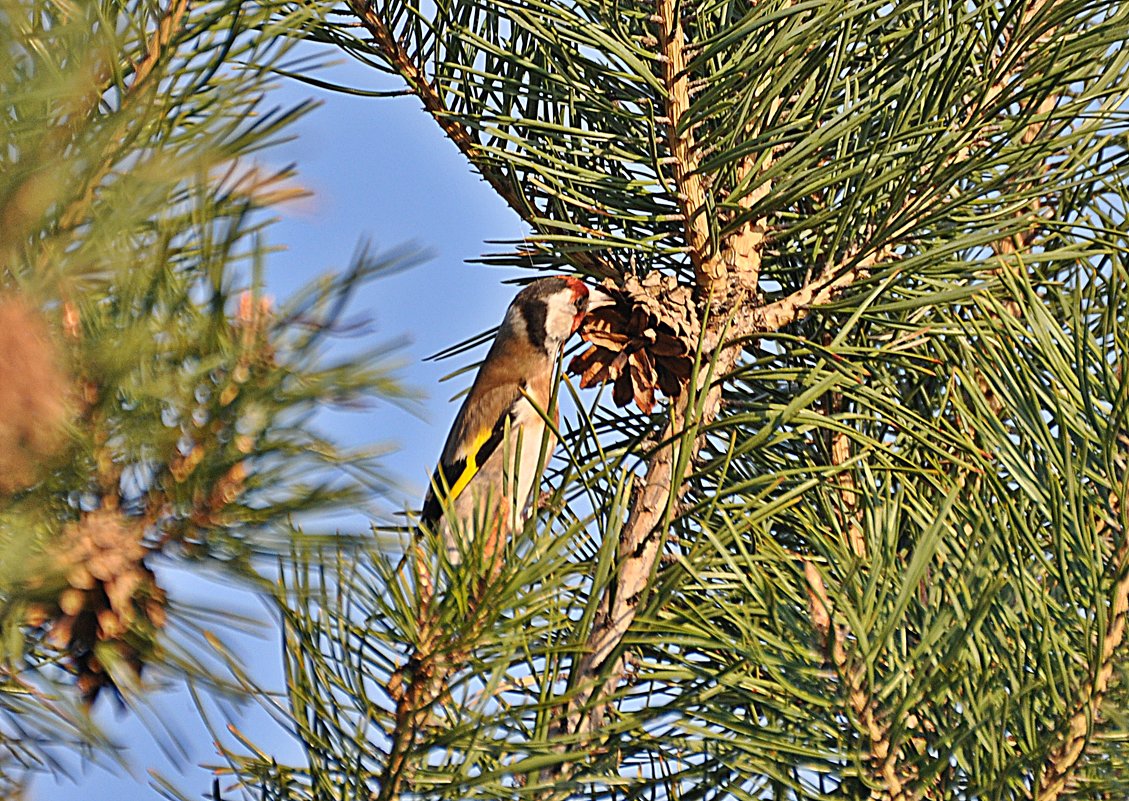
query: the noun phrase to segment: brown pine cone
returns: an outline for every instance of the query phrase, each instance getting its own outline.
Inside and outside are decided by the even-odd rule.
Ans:
[[[616,303],[594,309],[584,318],[579,335],[592,346],[571,360],[567,372],[581,377],[580,386],[584,388],[606,383],[613,383],[613,402],[622,408],[633,400],[645,414],[653,411],[656,387],[668,397],[678,397],[692,372],[696,343],[700,331],[690,288],[679,285],[675,278],[655,272],[640,281],[632,276],[627,278],[621,288],[605,282],[604,290]]]

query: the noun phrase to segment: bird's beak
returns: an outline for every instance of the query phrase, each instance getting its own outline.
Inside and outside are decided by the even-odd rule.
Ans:
[[[595,309],[615,304],[616,300],[613,296],[598,287],[589,287],[589,294],[587,307],[587,311],[590,312]]]

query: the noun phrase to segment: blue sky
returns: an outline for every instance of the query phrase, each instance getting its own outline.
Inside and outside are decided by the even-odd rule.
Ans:
[[[312,96],[323,103],[292,127],[296,139],[261,155],[267,165],[297,164],[300,182],[315,195],[282,211],[282,218],[269,232],[269,242],[286,250],[271,255],[267,263],[268,291],[280,299],[321,273],[345,269],[360,242],[368,240],[380,251],[406,246],[428,250],[430,258],[415,268],[380,280],[366,287],[351,310],[372,319],[367,344],[407,337],[407,345],[399,351],[399,377],[420,393],[422,414],[414,415],[384,403],[359,413],[326,415],[325,426],[347,444],[388,443],[397,447],[385,463],[404,488],[391,503],[400,507],[417,505],[456,409],[449,399],[470,382],[469,374],[440,385],[438,379],[466,361],[422,362],[423,357],[498,324],[515,289],[501,283],[518,272],[464,263],[492,249],[484,240],[519,239],[526,230],[516,215],[479,179],[414,98],[376,99],[331,93],[294,81],[284,81],[272,96],[273,103],[288,106]],[[78,776],[77,784],[43,775],[32,783],[31,801],[123,801],[159,797],[147,784],[150,768],[170,777],[184,793],[209,793],[211,775],[194,764],[217,761],[209,738],[186,691],[164,693],[154,707],[189,748],[188,757],[169,761],[159,744],[168,737],[159,726],[146,727],[132,714],[115,712],[111,703],[99,702],[98,717],[117,741],[128,747],[123,753],[132,765],[132,775],[91,767]],[[206,579],[193,572],[164,570],[161,576],[175,598],[265,620],[264,609],[254,597],[231,589],[219,578]],[[282,686],[277,635],[264,629],[259,637],[238,637],[236,644],[255,676],[275,687]],[[298,752],[265,716],[248,709],[232,720],[258,744],[276,750],[281,760],[300,758]],[[340,61],[318,74],[324,79],[369,89],[387,78],[351,61]],[[357,516],[326,524],[364,528]],[[216,720],[222,728],[228,721],[222,714]]]

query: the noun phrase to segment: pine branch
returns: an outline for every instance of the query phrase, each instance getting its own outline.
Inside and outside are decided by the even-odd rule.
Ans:
[[[619,656],[610,670],[605,670],[607,662],[619,646],[635,618],[648,586],[664,539],[672,492],[681,492],[682,476],[675,477],[679,451],[687,442],[684,426],[689,398],[684,398],[671,408],[671,420],[660,435],[667,443],[649,460],[646,480],[634,497],[628,520],[621,534],[618,549],[618,569],[614,584],[602,595],[593,628],[587,640],[584,654],[570,674],[570,685],[580,688],[569,702],[562,733],[585,736],[594,733],[602,724],[610,697],[618,686],[624,671],[624,657]],[[721,391],[713,389],[707,399],[707,405],[716,405]],[[565,767],[557,766],[549,775]],[[609,677],[601,683],[601,674]]]
[[[646,593],[663,546],[668,512],[686,489],[683,481],[701,443],[694,433],[710,424],[720,411],[723,380],[698,387],[704,397],[694,409],[695,393],[685,393],[671,405],[671,418],[659,436],[664,445],[649,459],[645,477],[635,496],[620,538],[618,570],[613,584],[604,593],[583,654],[570,675],[569,685],[578,689],[570,700],[559,733],[583,737],[593,734],[602,725],[610,700],[624,674],[625,658],[621,653],[609,669],[608,661],[618,649],[635,618]],[[883,249],[846,270],[836,270],[842,277],[830,281],[814,280],[790,296],[786,305],[774,305],[766,315],[763,310],[743,309],[731,319],[711,322],[705,335],[704,352],[718,354],[709,375],[726,376],[736,365],[747,337],[778,330],[806,316],[813,304],[826,303],[858,275],[877,262],[887,251]],[[546,771],[543,778],[563,773],[572,768],[556,766]],[[682,474],[676,471],[679,464],[684,465]]]
[[[840,589],[807,579],[782,605],[800,618],[801,649],[782,667],[801,687],[773,681],[774,654],[747,673],[779,717],[753,739],[782,745],[768,757],[737,741],[749,719],[727,718],[715,700],[694,696],[699,687],[726,692],[687,652],[728,658],[729,634],[788,643],[793,623],[725,609],[709,620],[686,617],[687,645],[641,650],[685,670],[686,685],[659,669],[651,681],[679,695],[664,708],[703,750],[720,740],[740,755],[724,769],[748,778],[752,798],[778,775],[800,787],[808,782],[788,759],[826,748],[826,773],[844,776],[838,716],[846,712],[864,743],[861,776],[881,799],[937,794],[946,775],[986,796],[1047,759],[1046,780],[1077,771],[1088,744],[1087,728],[1109,696],[1104,643],[1091,681],[1063,706],[1063,742],[1049,759],[1046,731],[972,752],[963,726],[939,727],[951,713],[976,726],[999,705],[912,661],[932,642],[985,666],[1023,632],[1024,619],[976,595],[994,575],[952,560],[947,522],[930,531],[945,576],[971,581],[953,589],[955,617],[973,631],[950,636],[943,615],[919,600],[932,592],[932,562],[923,555],[924,579],[898,583],[897,573],[930,515],[931,492],[952,466],[1033,486],[1030,498],[1014,505],[1008,491],[961,493],[957,503],[976,513],[985,556],[1008,550],[991,525],[1052,496],[1038,492],[1050,466],[1024,473],[1023,450],[1046,446],[1020,432],[1011,466],[959,455],[1001,443],[996,404],[961,405],[976,388],[968,363],[996,378],[966,347],[962,314],[982,323],[978,283],[1007,284],[1054,214],[1063,225],[1061,252],[1037,251],[1038,267],[1059,278],[1110,256],[1120,241],[1085,192],[1107,192],[1120,209],[1117,180],[1094,178],[1085,162],[1121,170],[1121,145],[1096,141],[1119,127],[1104,105],[1123,89],[1094,78],[1097,52],[1122,39],[1112,28],[1085,39],[1099,25],[1084,3],[1019,2],[970,7],[936,25],[912,3],[868,11],[848,2],[811,15],[780,3],[686,9],[676,0],[643,1],[616,19],[599,3],[440,6],[432,17],[393,2],[374,12],[351,0],[353,14],[379,16],[386,27],[363,55],[376,55],[405,79],[446,134],[511,207],[543,234],[540,265],[610,235],[635,251],[631,272],[693,273],[697,296],[713,305],[700,348],[713,373],[672,403],[659,442],[637,474],[625,523],[599,547],[599,597],[567,598],[539,636],[514,641],[552,644],[526,659],[506,654],[489,663],[499,677],[518,663],[534,677],[526,697],[498,701],[498,720],[444,705],[443,712],[475,726],[473,739],[449,732],[447,758],[430,749],[429,779],[463,781],[468,795],[499,796],[505,772],[540,773],[549,796],[575,790],[590,750],[593,768],[616,770],[597,743],[612,727],[632,754],[665,754],[673,739],[634,738],[653,720],[631,706],[643,690],[625,687],[631,641],[679,616],[683,570],[727,602],[744,576],[727,564],[719,578],[695,559],[702,552],[728,559],[762,536],[770,547],[827,526],[827,507],[795,511],[810,499],[839,504],[851,554],[863,558],[878,601],[864,609],[830,608]],[[836,384],[797,323],[862,283],[866,300],[845,299],[852,331],[841,349],[857,358],[831,366],[859,379],[858,387]],[[831,458],[813,457],[812,404],[824,375],[845,401],[827,446]],[[1070,354],[1008,378],[1020,387],[1010,399],[1040,409],[1040,380],[1070,366]],[[438,696],[421,681],[416,699],[395,714],[409,733],[392,751],[406,756],[430,745],[410,717]],[[666,542],[668,529],[715,533],[679,503],[689,490],[730,539]],[[777,590],[770,556],[760,550],[749,563],[748,598]],[[1107,637],[1124,638],[1125,587],[1116,573]],[[878,619],[899,645],[887,648],[848,616],[855,611]],[[843,698],[801,698],[829,665]],[[643,439],[647,422],[609,417],[605,430]],[[804,605],[824,643],[812,655],[803,631]],[[685,776],[707,776],[713,755],[686,762]],[[745,528],[724,529],[734,508],[755,510]],[[829,715],[798,734],[795,720],[813,708]],[[893,443],[889,452],[851,454],[852,443]],[[1067,536],[1052,529],[1024,531],[1037,555],[1045,536]],[[719,421],[722,383],[738,412]],[[923,332],[923,348],[896,346],[907,331]],[[1006,263],[994,277],[984,255],[993,247]],[[766,55],[785,56],[757,87]],[[648,619],[662,589],[676,599]],[[945,355],[950,347],[962,354],[946,380]],[[772,331],[778,351],[749,344]],[[621,696],[630,699],[608,727],[609,709]],[[1080,39],[1055,39],[1052,19]],[[585,488],[599,496],[607,482],[601,473]],[[929,764],[930,753],[948,754],[952,767]],[[569,695],[552,699],[566,670]],[[1072,648],[1073,623],[1056,619]],[[675,781],[663,766],[648,782]],[[863,651],[883,660],[871,675]],[[584,630],[567,636],[582,607]],[[1084,312],[1095,322],[1102,307],[1096,300]],[[771,480],[798,494],[782,500]],[[994,333],[969,326],[968,340]],[[901,703],[911,715],[884,718]],[[751,358],[769,369],[752,378]],[[938,88],[924,97],[915,80]],[[1101,336],[1120,336],[1113,320]],[[1049,288],[1047,306],[1064,301]],[[540,725],[551,719],[548,747]],[[889,490],[890,504],[870,503]]]
[[[145,55],[135,68],[132,81],[129,87],[129,92],[137,92],[145,83],[173,39],[181,31],[190,0],[170,0],[169,6],[159,19],[157,28],[150,37]]]
[[[7,202],[0,205],[0,219],[7,230],[0,247],[11,247],[26,234],[25,226],[40,223],[56,197],[42,191],[43,186],[59,182],[71,165],[58,158],[76,139],[97,109],[113,76],[111,68],[101,54],[92,64],[88,82],[78,86],[74,94],[66,100],[66,111],[45,133],[35,152],[26,154],[25,161],[42,165],[41,170],[31,172],[23,183],[10,191]],[[189,0],[171,0],[168,9],[159,17],[156,28],[148,39],[145,52],[133,71],[133,80],[122,91],[118,119],[109,123],[117,128],[102,144],[97,160],[83,177],[75,195],[65,200],[57,212],[58,226],[61,231],[71,231],[87,219],[98,190],[122,155],[117,150],[127,136],[129,116],[121,113],[127,103],[136,103],[135,99],[148,84],[156,66],[176,36],[182,31]],[[51,247],[40,248],[42,270],[57,256]]]
[[[389,25],[368,0],[349,0],[349,7],[373,39],[373,43],[390,65],[403,79],[412,93],[422,102],[425,110],[436,122],[440,128],[497,194],[520,218],[534,227],[545,219],[528,197],[491,162],[487,152],[469,131],[447,107],[440,93],[428,78],[424,70],[397,39]],[[596,276],[616,275],[616,271],[597,255],[589,251],[571,251],[566,255],[582,270]]]
[[[452,666],[443,656],[440,646],[441,630],[432,608],[434,590],[429,570],[417,544],[414,555],[420,580],[418,623],[418,636],[408,662],[391,676],[387,690],[396,703],[391,745],[380,783],[380,789],[374,796],[375,801],[387,801],[399,797],[406,782],[410,780],[412,773],[409,759],[430,718],[430,710],[443,694],[446,680]]]
[[[624,673],[624,656],[620,656],[609,670],[606,661],[616,651],[634,620],[662,548],[662,536],[655,530],[662,522],[662,513],[671,506],[671,494],[681,497],[683,476],[675,477],[676,445],[686,433],[682,425],[687,415],[685,396],[672,407],[672,418],[661,434],[661,441],[670,443],[649,460],[645,481],[637,495],[620,538],[620,569],[615,582],[601,599],[597,620],[587,640],[585,654],[578,662],[569,685],[580,688],[569,702],[563,731],[583,737],[593,734],[602,724],[609,702]],[[731,342],[742,342],[747,337],[780,330],[806,317],[813,308],[826,304],[872,270],[895,257],[897,237],[912,230],[916,220],[930,211],[921,196],[905,204],[902,211],[907,215],[902,225],[882,244],[869,253],[829,268],[789,295],[759,308],[751,296],[746,295],[733,322]],[[757,276],[765,222],[758,221],[727,236],[723,250],[738,268],[737,275]],[[883,734],[866,706],[856,709],[874,739],[878,771],[887,783],[890,798],[904,798],[897,762],[900,753],[883,746]],[[709,389],[698,424],[706,427],[715,418],[720,405],[720,384]],[[736,365],[741,348],[723,344],[717,360],[717,373],[724,376]],[[852,549],[861,554],[865,552],[861,531],[852,530]],[[558,767],[546,771],[544,777],[567,770]],[[707,276],[706,283],[698,287],[714,288],[713,279]],[[845,671],[844,680],[857,678],[853,672]],[[704,336],[717,335],[717,327],[711,327]],[[697,455],[694,444],[687,465]],[[856,701],[860,696],[857,686],[852,692]],[[961,157],[970,158],[973,152],[965,151]],[[772,191],[767,182],[760,191]],[[744,251],[743,262],[734,255]],[[713,352],[708,344],[704,352]]]
[[[688,415],[694,397],[687,393],[672,404],[670,420],[659,436],[659,441],[668,443],[649,459],[643,486],[638,489],[618,544],[618,570],[614,584],[603,593],[583,655],[570,673],[569,686],[579,688],[568,704],[559,732],[586,737],[601,726],[611,699],[625,672],[625,657],[621,654],[610,669],[604,669],[634,620],[652,577],[663,545],[666,516],[673,505],[672,496],[683,496],[685,472],[692,463],[700,443],[695,437],[687,438],[686,421],[696,419],[695,428],[710,425],[720,409],[722,385],[718,383],[698,389],[707,393],[698,415]],[[755,305],[767,220],[747,220],[725,238],[718,254],[709,255],[709,229],[705,217],[705,190],[699,174],[692,127],[682,124],[690,105],[681,20],[675,0],[658,0],[655,19],[659,26],[659,45],[663,56],[668,137],[679,200],[700,296],[704,299],[713,298],[718,283],[724,281],[737,311],[732,319],[716,319],[707,330],[704,353],[712,354],[726,328],[732,325],[733,342],[741,342],[755,332],[778,330],[799,318],[803,312],[797,295],[788,310],[773,311],[771,321]],[[718,375],[726,375],[736,364],[742,348],[730,344],[720,349],[714,369]],[[771,181],[762,180],[754,191],[744,196],[739,204],[747,210],[771,191]],[[738,183],[749,180],[759,161],[751,154],[743,159],[738,170]],[[808,302],[826,301],[840,288],[837,284],[824,290],[810,289]],[[773,148],[758,163],[761,174],[771,168],[778,148]],[[568,772],[569,766],[556,766],[542,773],[545,779]],[[681,458],[680,449],[690,448],[689,458]],[[681,474],[675,475],[678,463],[685,465]]]
[[[837,295],[851,286],[856,280],[868,274],[870,269],[890,258],[894,250],[888,245],[853,263],[848,263],[835,269],[826,271],[785,297],[759,308],[755,312],[760,322],[759,330],[766,332],[777,331],[793,323],[806,318],[812,309],[830,302]]]
[[[763,248],[766,242],[768,219],[763,217],[743,221],[736,231],[725,237],[719,255],[723,267],[707,269],[711,273],[734,274],[736,280],[742,286],[756,289],[759,284]],[[783,147],[775,144],[762,154],[749,154],[742,159],[737,169],[736,184],[741,186],[760,177],[753,190],[743,195],[738,202],[740,208],[748,211],[772,192],[772,182],[761,177],[773,167]],[[770,104],[770,116],[775,116],[783,104],[782,98],[777,97]],[[750,139],[755,138],[757,132],[751,129],[746,132]],[[761,90],[767,89],[767,83],[762,85]]]
[[[429,725],[434,707],[446,695],[449,678],[468,662],[475,643],[479,641],[492,615],[498,614],[491,602],[503,569],[504,549],[509,533],[503,525],[495,525],[485,534],[480,563],[485,571],[478,578],[468,599],[465,618],[458,627],[444,626],[435,598],[436,586],[428,556],[418,541],[413,544],[410,554],[415,570],[417,635],[407,663],[393,673],[387,687],[388,693],[396,701],[390,748],[374,801],[390,801],[401,797],[405,787],[410,787],[415,766],[412,760],[419,742]]]
[[[375,347],[367,355],[333,363],[312,333],[337,329],[352,288],[377,271],[381,262],[364,256],[346,276],[321,278],[296,303],[275,306],[261,295],[264,211],[287,194],[270,188],[288,169],[263,179],[240,167],[303,110],[264,110],[258,105],[298,32],[299,16],[277,19],[275,5],[177,0],[143,4],[75,4],[14,0],[0,4],[0,91],[9,103],[0,128],[0,261],[4,262],[3,296],[10,343],[20,340],[4,362],[9,370],[33,365],[5,385],[33,393],[36,428],[19,453],[55,431],[54,407],[64,406],[59,451],[40,449],[32,475],[19,487],[0,477],[0,588],[4,642],[0,684],[0,748],[20,757],[26,771],[54,768],[53,748],[75,754],[84,743],[127,766],[79,704],[114,692],[132,709],[151,701],[152,672],[234,697],[250,688],[233,662],[234,681],[217,664],[217,637],[247,622],[227,614],[201,618],[209,610],[168,599],[154,571],[155,559],[199,570],[205,562],[247,588],[263,588],[259,570],[292,553],[291,520],[330,509],[364,509],[382,486],[373,451],[347,451],[315,429],[314,410],[399,393]],[[42,350],[58,350],[61,375],[49,375]],[[18,298],[30,316],[21,321],[11,316]],[[7,764],[0,754],[0,783]]]
[[[757,287],[767,223],[763,218],[746,220],[723,241],[715,253],[711,247],[706,186],[701,174],[699,146],[695,140],[695,125],[688,123],[690,108],[689,74],[686,62],[685,41],[679,0],[657,0],[657,12],[654,17],[659,29],[658,44],[662,58],[665,87],[665,123],[676,196],[684,223],[685,236],[700,298],[714,298],[716,286],[724,284],[729,273],[736,273],[736,284],[752,291]],[[749,154],[742,158],[737,168],[736,185],[741,186],[771,169],[781,146],[772,146],[765,153]],[[771,193],[771,181],[760,180],[752,191],[743,195],[738,202],[740,208],[748,210]],[[770,105],[773,117],[782,105],[782,100],[776,97]],[[754,95],[758,96],[769,88],[767,81],[761,83]],[[750,126],[746,133],[751,140],[758,133]]]
[[[909,776],[904,775],[898,765],[901,749],[891,742],[889,726],[881,720],[878,714],[878,703],[866,682],[866,667],[850,657],[845,644],[850,639],[850,629],[845,625],[835,623],[833,619],[834,610],[820,572],[811,560],[803,559],[804,573],[809,589],[809,608],[814,628],[823,640],[828,659],[845,689],[850,707],[870,742],[871,789],[870,798],[874,801],[911,801],[915,796],[907,786]]]
[[[723,275],[717,271],[721,265],[710,257],[710,236],[706,213],[706,193],[699,169],[699,159],[692,126],[686,123],[690,103],[689,86],[684,48],[684,36],[678,0],[657,0],[656,20],[659,30],[658,43],[663,59],[667,140],[671,155],[677,201],[684,220],[685,236],[699,291],[703,298],[712,297],[714,284]]]
[[[1129,541],[1121,531],[1121,543],[1113,557],[1113,575],[1121,577],[1114,584],[1108,621],[1102,636],[1102,649],[1090,679],[1080,687],[1074,705],[1075,711],[1064,728],[1061,742],[1048,754],[1031,796],[1038,801],[1053,801],[1069,791],[1077,769],[1081,765],[1113,671],[1115,654],[1125,638],[1126,616],[1129,611]],[[1036,194],[1026,205],[1015,212],[1016,217],[1025,216],[1033,221],[1029,228],[992,243],[994,253],[1014,259],[995,270],[1022,268],[1022,261],[1013,257],[1030,251],[1041,228],[1037,216],[1047,205],[1044,197]],[[1018,66],[993,84],[986,95],[982,106],[990,106],[1004,93],[1007,81],[1018,73],[1022,65],[1022,51],[1011,52],[1047,4],[1047,0],[1034,0],[1011,29],[1001,52],[1000,59],[1013,58]],[[1035,120],[1021,132],[1020,141],[1026,146],[1034,142],[1050,127],[1049,115],[1061,100],[1062,94],[1051,93],[1038,100],[1034,113]],[[987,382],[981,374],[977,379],[994,413],[1001,414],[1006,410],[999,398],[985,391]],[[1050,169],[1048,156],[1026,184],[1034,186]],[[1006,312],[1016,318],[1022,318],[1022,308],[1017,301],[1009,299],[1003,305]],[[1047,43],[1055,34],[1057,29],[1050,27],[1036,38],[1035,44]],[[1114,498],[1113,508],[1120,506]]]
[[[906,791],[899,762],[901,751],[890,747],[887,727],[877,722],[874,712],[875,706],[864,688],[865,671],[851,664],[844,644],[849,638],[847,627],[833,624],[830,618],[831,608],[822,579],[814,565],[805,560],[805,576],[808,580],[813,620],[826,645],[829,660],[847,689],[852,710],[870,737],[874,786],[884,790],[872,790],[872,798],[890,799],[913,798]],[[883,262],[892,254],[888,251],[874,256],[872,264],[849,269],[822,285],[814,282],[776,303],[765,315],[774,317],[777,312],[807,314],[803,309],[827,301],[838,291],[846,288],[875,264]],[[978,114],[986,107],[990,108],[1023,68],[1021,54],[1011,52],[1021,33],[1037,15],[1044,2],[1034,2],[1010,31],[1001,48],[1000,59],[1014,58],[1015,66],[997,79],[977,106],[970,110],[964,124],[972,128]],[[1073,719],[1064,742],[1049,761],[1046,780],[1055,782],[1060,792],[1067,780],[1054,770],[1065,772],[1076,764],[1085,744],[1086,720],[1083,715],[1080,733],[1078,715]],[[837,476],[850,549],[857,557],[866,558],[866,542],[857,519],[857,491],[852,473],[844,472]],[[1045,117],[1058,103],[1061,95],[1051,94],[1039,100],[1035,121],[1023,130],[1019,140],[1024,146],[1034,142],[1050,122]],[[1000,254],[1010,254],[1029,249],[1039,228],[1033,227],[993,242],[993,249]],[[839,431],[830,436],[831,464],[840,465],[850,459],[850,441],[846,433]],[[1042,206],[1041,198],[1035,196],[1026,208],[1015,211],[1016,218],[1036,214]],[[974,155],[974,149],[966,147],[950,158],[949,165],[958,164]],[[1020,316],[1019,304],[1009,300],[1005,305],[1013,316]],[[1037,41],[1044,42],[1054,33],[1048,30]],[[997,414],[1003,410],[997,398],[993,406]],[[1088,696],[1099,706],[1100,702],[1091,691]],[[1041,174],[1050,169],[1044,158]]]
[[[1077,769],[1082,763],[1111,680],[1119,650],[1125,641],[1127,622],[1129,618],[1129,539],[1120,524],[1115,530],[1121,541],[1111,561],[1111,573],[1115,578],[1107,622],[1101,637],[1102,647],[1091,676],[1079,690],[1074,712],[1066,725],[1062,740],[1049,754],[1043,766],[1042,774],[1034,786],[1032,797],[1035,801],[1054,801],[1069,792]],[[1120,513],[1121,502],[1115,496],[1110,503],[1115,513]],[[1102,523],[1098,529],[1106,529]]]
[[[173,40],[182,31],[190,0],[170,0],[169,6],[159,18],[156,28],[149,38],[144,55],[134,68],[133,79],[122,93],[122,104],[130,102],[146,89],[157,65]],[[102,160],[95,171],[87,177],[83,193],[71,201],[59,217],[61,230],[69,230],[81,223],[93,202],[98,187],[114,167],[118,156],[113,148],[124,140],[128,129],[121,124],[104,151]],[[108,69],[104,64],[99,70],[97,84],[104,84],[109,80]],[[91,94],[91,100],[96,103],[102,92]]]
[[[1040,13],[1048,4],[1048,0],[1034,0],[1010,29],[1001,48],[997,63],[1011,60],[1015,62],[1015,68],[1005,72],[989,88],[981,102],[969,114],[969,125],[983,108],[992,106],[1007,90],[1007,85],[1021,73],[1023,66],[1022,34],[1037,20]],[[1018,220],[1025,217],[1032,221],[1028,228],[996,241],[991,245],[995,253],[1005,256],[1029,250],[1041,228],[1037,217],[1047,204],[1043,196],[1037,194],[1013,213]],[[1062,93],[1052,92],[1037,100],[1033,114],[1035,121],[1026,126],[1018,139],[1025,146],[1033,143],[1049,129],[1051,120],[1048,116],[1062,100]],[[1033,187],[1050,170],[1049,155],[1036,168],[1031,178],[1020,186]],[[1031,45],[1044,45],[1054,37],[1056,29],[1050,26]],[[1017,311],[1016,304],[1008,304],[1008,310],[1014,315]]]
[[[851,458],[851,437],[843,430],[828,432],[829,465],[841,468],[841,472],[836,474],[833,479],[839,486],[840,506],[837,513],[840,524],[847,530],[847,540],[851,553],[861,560],[867,559],[867,542],[859,521],[859,500],[860,496],[853,471],[845,467]],[[825,399],[823,413],[829,417],[842,411],[843,401],[842,393],[833,392]]]

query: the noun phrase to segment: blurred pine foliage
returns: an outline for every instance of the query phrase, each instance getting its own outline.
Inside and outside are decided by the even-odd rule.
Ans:
[[[313,414],[321,407],[379,397],[406,401],[406,394],[388,372],[384,349],[334,362],[325,350],[356,287],[394,262],[361,251],[350,269],[280,303],[265,294],[261,278],[270,208],[304,194],[291,169],[265,170],[255,155],[287,135],[287,126],[310,107],[272,108],[266,95],[308,14],[250,2],[0,0],[0,658],[0,794],[14,793],[27,772],[55,767],[61,749],[106,744],[82,708],[109,690],[130,703],[146,699],[154,677],[185,677],[221,692],[242,692],[222,667],[224,614],[171,605],[155,564],[161,560],[218,569],[251,587],[290,553],[298,533],[291,526],[311,513],[362,506],[387,486],[373,451],[348,452],[318,433]]]

